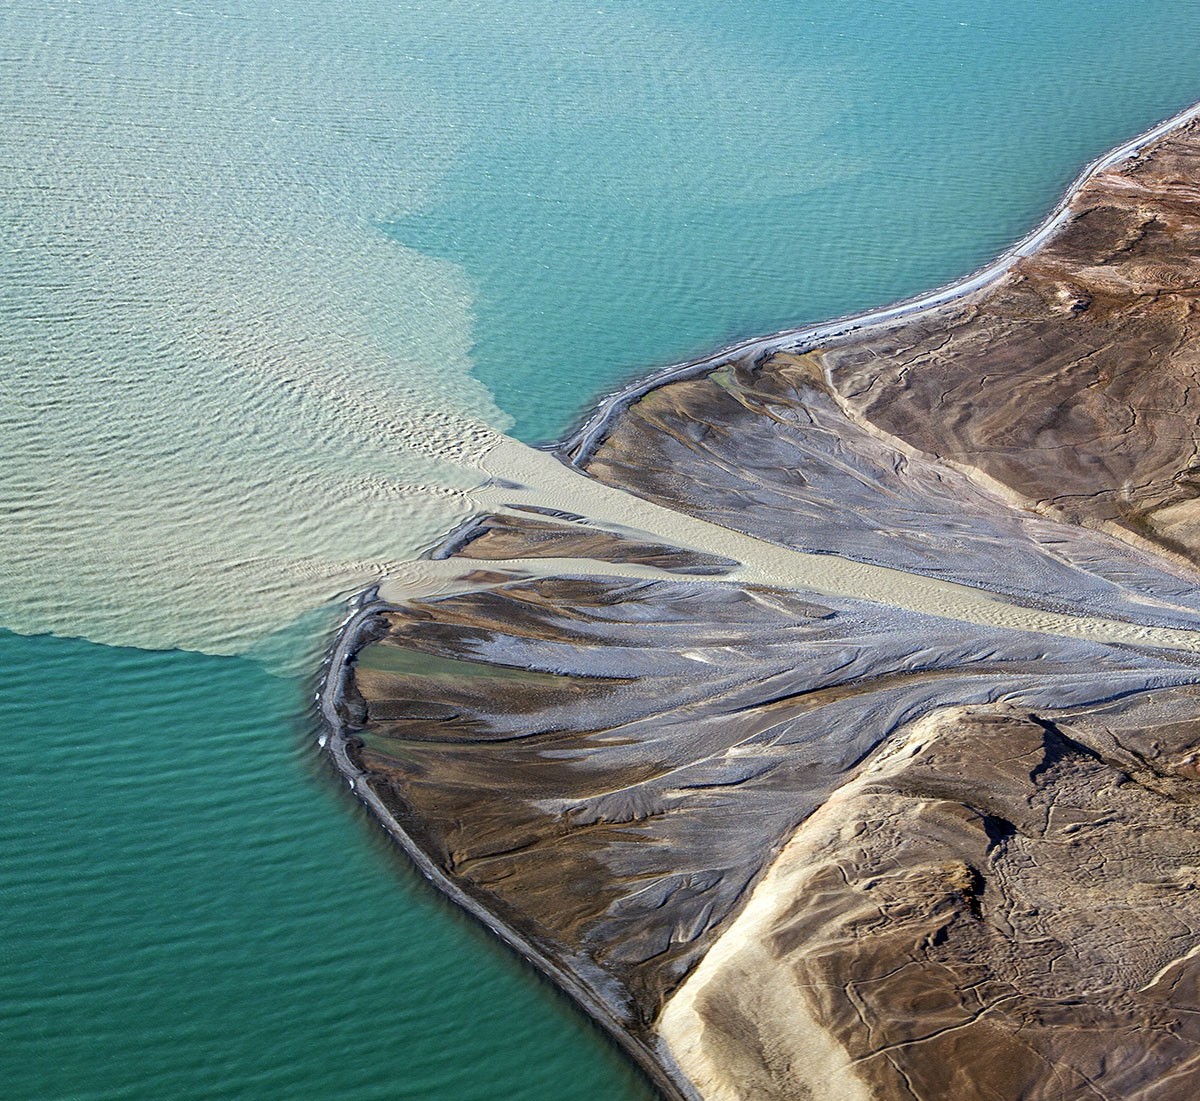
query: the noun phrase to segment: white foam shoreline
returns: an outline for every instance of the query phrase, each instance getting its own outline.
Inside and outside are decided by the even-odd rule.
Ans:
[[[487,449],[495,466],[489,488],[477,496],[502,509],[528,495],[532,503],[575,512],[580,500],[579,474],[568,469],[583,467],[630,404],[661,385],[706,373],[730,361],[848,337],[956,301],[997,281],[1022,257],[1032,254],[1068,220],[1071,201],[1090,179],[1200,115],[1199,102],[1090,162],[1078,175],[1043,222],[993,262],[953,284],[886,307],[744,341],[698,359],[659,370],[602,399],[584,424],[549,454],[531,455],[513,441]],[[980,624],[1060,634],[1112,644],[1199,652],[1200,633],[1151,628],[1090,617],[1062,616],[1019,607],[980,590],[826,556],[798,554],[694,519],[672,515],[668,524],[659,507],[599,485],[586,499],[615,527],[668,531],[675,541],[743,562],[741,580],[777,582],[785,578],[796,586],[869,600],[887,596],[882,602]],[[480,922],[564,991],[620,1045],[665,1098],[675,1101],[699,1101],[700,1095],[664,1041],[635,1035],[622,1023],[618,1007],[608,1001],[604,989],[491,913],[433,862],[371,786],[368,776],[353,760],[354,737],[340,714],[351,664],[374,614],[391,606],[386,582],[360,595],[334,641],[321,674],[316,704],[329,734],[322,742],[335,768],[353,794],[437,889]],[[464,564],[438,563],[471,539],[478,513],[450,532],[430,555],[425,581],[453,583]],[[539,568],[565,568],[563,563],[520,559],[509,563],[479,561],[480,568],[507,567],[536,575]],[[514,485],[505,475],[520,472],[522,480]]]

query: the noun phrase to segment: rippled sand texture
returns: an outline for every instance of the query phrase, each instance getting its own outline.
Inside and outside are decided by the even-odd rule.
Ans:
[[[1082,192],[1071,220],[1044,251],[961,303],[834,346],[737,357],[704,375],[654,388],[622,414],[580,475],[500,444],[485,455],[494,507],[387,604],[366,611],[341,691],[343,765],[432,873],[488,920],[501,922],[657,1069],[667,1092],[711,1098],[825,1097],[834,1071],[843,1097],[1086,1097],[1093,1081],[1106,1096],[1192,1096],[1190,958],[1200,917],[1180,867],[1192,838],[1200,595],[1176,542],[1166,554],[1078,523],[1086,514],[1022,508],[998,474],[924,446],[943,411],[918,405],[928,378],[984,379],[943,421],[965,438],[987,426],[991,461],[1029,471],[1082,497],[1111,490],[1114,463],[1086,459],[1110,445],[1187,478],[1196,416],[1171,395],[1193,377],[1188,272],[1200,217],[1193,172],[1200,136],[1192,123]],[[1034,380],[1043,353],[1053,393],[988,384],[982,356]],[[1116,376],[1131,399],[1120,437],[1091,411]],[[1056,408],[1053,450],[1028,451],[1020,418],[1043,417],[1045,399]],[[1156,367],[1114,371],[1124,333]],[[1089,1030],[1115,1029],[1110,1068]],[[1081,873],[1078,860],[1108,844],[1113,858]],[[913,362],[910,329],[935,346]],[[1090,917],[1110,906],[1126,908],[1119,920]],[[1150,272],[1181,273],[1154,288]],[[1150,1038],[1175,1021],[1170,1042]]]

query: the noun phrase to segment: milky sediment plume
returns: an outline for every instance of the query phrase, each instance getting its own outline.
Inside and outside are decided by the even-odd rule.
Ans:
[[[342,29],[339,51],[311,51],[307,65],[294,65],[286,43],[315,29],[282,13],[249,24],[235,5],[219,13],[122,4],[95,20],[71,4],[38,13],[19,3],[6,9],[15,41],[27,41],[30,20],[42,30],[32,57],[5,69],[6,123],[0,135],[7,230],[0,352],[7,364],[0,391],[6,458],[0,473],[0,498],[12,517],[0,531],[5,566],[0,613],[10,629],[84,635],[108,643],[241,651],[295,616],[381,576],[388,564],[417,554],[470,508],[457,492],[480,481],[463,441],[508,425],[485,389],[469,377],[472,289],[462,269],[389,240],[379,223],[428,205],[456,154],[430,89],[396,74],[364,30]],[[443,153],[411,158],[413,146]]]
[[[0,505],[14,519],[0,530],[0,620],[17,632],[52,632],[114,643],[241,653],[301,613],[374,582],[423,551],[478,507],[461,495],[483,478],[471,464],[478,443],[513,424],[473,375],[479,275],[453,259],[404,244],[394,231],[461,197],[502,205],[526,196],[531,173],[542,190],[561,184],[562,156],[535,146],[567,121],[582,126],[620,98],[627,110],[662,80],[659,65],[628,65],[628,51],[662,38],[654,15],[637,24],[584,7],[497,5],[467,15],[420,3],[361,5],[352,13],[328,1],[249,8],[239,3],[86,5],[18,0],[0,13],[6,60],[1,77],[0,185],[6,228],[0,325],[0,429],[4,442]],[[744,46],[738,55],[746,89],[730,96],[703,28],[687,28],[691,51],[662,110],[691,113],[719,131],[732,115],[804,147],[830,125],[836,102],[829,81],[810,64],[802,78],[827,94],[762,114],[760,90],[776,84],[776,73]],[[730,144],[715,161],[709,144],[658,118],[625,134],[624,161],[602,156],[610,187],[642,202],[703,171],[713,200],[737,201],[748,188],[732,170],[745,154]],[[490,171],[497,156],[508,170],[485,198],[455,173]],[[846,171],[833,163],[806,172],[806,187],[821,187]],[[508,212],[487,211],[484,243],[508,231]],[[722,93],[718,117],[693,109],[710,92]],[[776,192],[798,187],[794,169],[776,172]],[[521,30],[498,61],[495,35]],[[559,79],[563,63],[580,79]]]

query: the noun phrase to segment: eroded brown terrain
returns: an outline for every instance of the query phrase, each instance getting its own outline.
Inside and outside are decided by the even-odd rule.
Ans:
[[[1200,799],[1196,767],[1200,738],[1196,690],[1191,688],[1134,703],[1058,713],[1054,721],[1009,707],[949,708],[930,715],[826,803],[794,836],[729,938],[730,947],[707,958],[669,1014],[665,1033],[682,1047],[701,1037],[690,1065],[705,1095],[773,1099],[862,1097],[1055,1100],[1068,1097],[1191,1099],[1200,1073],[1200,961],[1192,954],[1200,942]],[[819,1030],[836,1046],[838,1061],[796,1060]]]
[[[1200,1091],[1193,1060],[1200,996],[1191,962],[1200,912],[1200,846],[1196,842],[1198,653],[1151,643],[1107,643],[1029,627],[1037,610],[1200,631],[1200,516],[1193,517],[1200,401],[1193,327],[1200,220],[1200,130],[1192,122],[1081,190],[1063,231],[991,286],[948,306],[823,346],[730,360],[707,374],[654,388],[623,414],[585,465],[590,476],[671,508],[785,546],[983,588],[1011,607],[1010,625],[986,627],[868,600],[735,580],[725,559],[548,510],[487,516],[453,545],[477,591],[374,607],[354,641],[337,697],[348,759],[418,853],[479,912],[512,930],[532,957],[569,973],[596,1015],[627,1036],[669,1094],[710,1098],[1187,1098]],[[579,573],[533,581],[505,574],[502,559],[578,557]],[[595,561],[649,564],[667,572],[646,580],[606,577]]]
[[[1200,464],[1197,453],[1200,287],[1197,280],[1200,228],[1200,123],[1193,121],[1151,150],[1095,177],[1072,202],[1072,220],[1038,254],[1018,261],[1008,276],[981,296],[826,351],[818,356],[854,416],[920,450],[976,472],[1011,491],[1020,504],[1078,523],[1147,539],[1196,563],[1200,554]]]

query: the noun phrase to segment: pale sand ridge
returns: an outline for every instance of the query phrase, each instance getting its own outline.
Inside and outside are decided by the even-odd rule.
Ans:
[[[525,506],[585,515],[588,524],[610,531],[648,535],[675,546],[734,560],[741,565],[718,578],[696,576],[697,581],[771,586],[872,601],[907,610],[984,626],[1046,633],[1102,642],[1200,653],[1200,633],[1091,617],[1065,615],[1013,604],[985,590],[848,559],[836,555],[799,552],[645,500],[629,492],[601,484],[543,452],[506,437],[499,437],[479,462],[497,481],[471,493],[480,505],[501,513]],[[394,602],[418,595],[432,596],[492,587],[505,581],[494,576],[498,571],[512,575],[507,580],[563,576],[603,576],[660,580],[681,578],[678,573],[647,566],[572,558],[537,558],[494,561],[459,557],[415,562],[392,574],[380,589],[381,598]],[[474,580],[467,576],[474,570],[488,571],[493,575]]]

